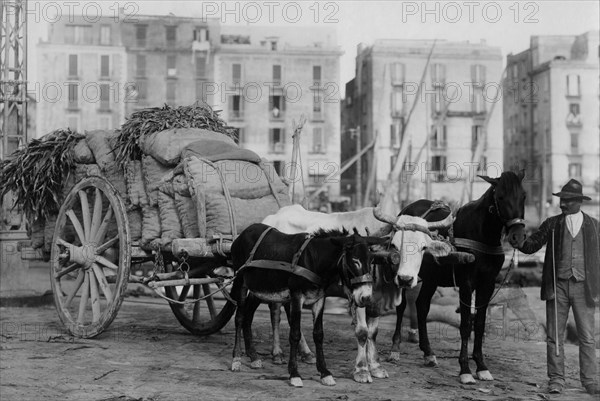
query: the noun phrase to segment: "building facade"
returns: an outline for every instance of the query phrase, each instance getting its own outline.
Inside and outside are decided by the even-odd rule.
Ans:
[[[368,188],[373,202],[377,201],[377,192],[383,193],[400,148],[403,143],[407,146],[407,154],[400,179],[400,192],[394,195],[396,203],[401,206],[420,198],[441,199],[458,202],[478,197],[489,185],[476,178],[475,174],[499,175],[502,170],[502,109],[499,83],[502,75],[502,59],[500,49],[480,43],[437,41],[427,67],[427,61],[434,41],[406,40],[376,40],[372,46],[359,45],[356,60],[356,74],[352,90],[353,99],[346,99],[343,113],[350,113],[353,117],[342,116],[342,120],[360,128],[361,148],[376,139],[375,149],[361,160],[362,180],[355,180],[364,191]],[[354,131],[343,129],[344,141],[350,141]],[[483,141],[478,159],[473,161],[479,141]],[[344,181],[353,179],[345,175]],[[343,155],[344,160],[353,155]]]
[[[541,219],[550,214],[558,212],[558,199],[552,196],[572,177],[583,183],[583,191],[594,199],[584,204],[585,210],[597,216],[598,208],[600,179],[599,90],[599,31],[592,31],[575,36],[532,36],[530,48],[518,54],[507,56],[507,77],[504,83],[505,98],[504,106],[505,144],[505,165],[521,164],[527,166],[526,189],[529,195],[527,201],[533,215]]]

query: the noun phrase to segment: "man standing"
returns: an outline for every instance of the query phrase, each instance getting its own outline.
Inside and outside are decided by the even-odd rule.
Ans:
[[[573,309],[579,342],[580,381],[589,394],[600,394],[597,379],[597,367],[594,332],[595,322],[595,307],[600,301],[600,234],[598,221],[580,210],[583,200],[592,200],[582,194],[582,184],[572,178],[559,192],[552,195],[559,197],[562,214],[548,218],[541,225],[518,249],[523,252],[529,254],[536,252],[546,243],[546,247],[541,286],[541,299],[546,301],[547,351],[547,366],[549,381],[549,393],[561,394],[565,383],[563,346],[569,309]]]

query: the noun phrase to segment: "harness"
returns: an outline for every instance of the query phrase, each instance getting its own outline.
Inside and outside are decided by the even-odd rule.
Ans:
[[[325,285],[322,278],[310,270],[298,264],[299,259],[309,243],[315,237],[312,235],[308,235],[299,249],[294,255],[291,263],[283,261],[261,260],[253,260],[254,255],[262,241],[268,233],[274,227],[268,227],[260,236],[251,251],[248,258],[235,275],[240,273],[243,269],[250,267],[283,271],[303,278],[319,286]],[[338,260],[338,264],[342,262],[342,275],[349,281],[350,285],[373,282],[372,276],[368,273],[360,276],[350,277],[350,270],[347,261],[345,252],[344,251]]]

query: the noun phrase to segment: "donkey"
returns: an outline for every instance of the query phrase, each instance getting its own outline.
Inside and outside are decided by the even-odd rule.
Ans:
[[[238,372],[241,368],[241,350],[240,337],[243,329],[246,352],[254,369],[263,366],[253,345],[251,326],[254,313],[261,302],[290,303],[286,310],[290,324],[290,351],[288,367],[291,386],[302,387],[302,382],[297,365],[297,354],[301,331],[301,312],[304,304],[312,306],[313,322],[313,338],[316,346],[317,368],[321,375],[321,384],[331,386],[336,384],[331,372],[326,367],[323,350],[323,313],[326,287],[339,277],[354,303],[363,307],[372,301],[372,278],[370,274],[371,255],[368,246],[381,242],[380,238],[367,238],[356,235],[349,236],[347,231],[321,231],[312,235],[302,234],[288,235],[261,223],[251,225],[236,238],[231,247],[231,257],[236,276],[231,294],[238,303],[235,319],[236,332],[231,369]],[[278,262],[287,262],[288,267],[282,269]]]
[[[477,377],[481,380],[494,380],[484,361],[482,347],[487,309],[495,287],[495,282],[503,264],[505,257],[501,242],[503,232],[514,249],[525,236],[524,205],[526,194],[522,186],[524,171],[518,173],[504,172],[497,178],[478,176],[492,185],[479,199],[468,203],[458,209],[453,226],[454,244],[456,248],[474,254],[475,260],[456,269],[453,263],[446,263],[424,257],[420,272],[422,287],[416,301],[418,319],[419,347],[423,351],[426,366],[437,366],[437,361],[429,342],[426,324],[432,298],[438,286],[450,287],[459,286],[460,310],[461,320],[460,324],[461,346],[459,359],[460,369],[460,383],[473,385],[476,381],[469,368],[468,345],[471,329],[471,303],[474,290],[476,311],[473,325],[475,336],[473,354],[477,367]],[[412,213],[420,214],[430,206],[423,201],[420,206],[413,209]],[[404,310],[398,307],[397,314]]]

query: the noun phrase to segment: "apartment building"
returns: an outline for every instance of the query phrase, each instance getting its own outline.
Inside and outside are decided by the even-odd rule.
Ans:
[[[73,17],[72,20],[67,19],[63,22],[50,25],[49,41],[36,44],[39,53],[38,64],[38,82],[29,83],[28,92],[33,92],[37,100],[36,121],[36,137],[41,136],[53,130],[67,127],[80,132],[84,130],[113,128],[124,122],[126,94],[125,90],[127,79],[127,59],[126,48],[122,45],[119,25],[111,18],[105,17],[94,23],[90,23],[82,17]]]
[[[591,196],[594,201],[585,203],[586,211],[598,216],[598,208],[600,184],[599,87],[599,31],[591,31],[578,35],[544,36],[532,36],[529,48],[518,54],[507,56],[507,75],[504,85],[505,98],[504,107],[505,165],[526,165],[528,178],[524,182],[529,195],[527,203],[540,219],[558,211],[558,199],[552,196],[572,177],[583,183],[583,192]]]
[[[341,118],[353,127],[360,127],[361,149],[376,138],[375,149],[362,158],[361,180],[344,175],[343,180],[355,181],[364,190],[369,187],[373,189],[370,194],[373,201],[378,197],[376,191],[383,193],[403,140],[402,131],[407,137],[405,143],[408,148],[398,194],[394,194],[396,202],[401,206],[419,198],[442,199],[458,202],[476,198],[490,185],[476,178],[475,174],[499,175],[502,170],[502,106],[499,94],[502,71],[502,56],[499,48],[480,43],[437,41],[428,65],[426,64],[434,42],[427,40],[395,40],[381,39],[368,46],[360,43],[357,50],[356,75],[351,91],[352,99],[346,99]],[[356,131],[343,129],[343,142],[350,141]],[[473,161],[479,141],[483,141],[479,160]],[[417,89],[423,77],[423,87]],[[351,192],[343,192],[349,196],[356,195]],[[353,155],[343,155],[344,160]],[[344,191],[351,187],[346,183]]]
[[[338,46],[334,29],[318,27],[305,28],[299,27],[248,27],[220,26],[215,30],[218,34],[214,52],[214,85],[210,90],[212,104],[223,110],[223,115],[226,121],[240,130],[240,140],[242,145],[275,162],[275,166],[282,175],[290,177],[292,173],[292,155],[294,123],[298,124],[303,116],[307,118],[300,136],[300,145],[303,177],[298,172],[295,178],[297,186],[301,186],[303,179],[307,194],[325,185],[325,191],[330,198],[339,196],[339,177],[334,176],[340,164],[340,121],[339,60],[342,52]]]

